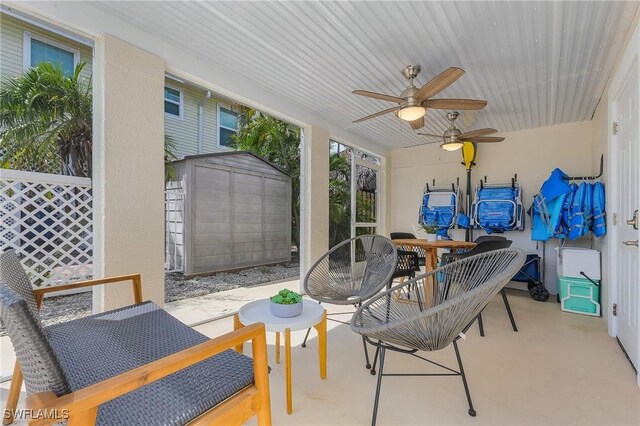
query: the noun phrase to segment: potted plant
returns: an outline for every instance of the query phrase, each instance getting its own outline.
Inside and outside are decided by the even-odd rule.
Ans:
[[[274,296],[270,298],[270,311],[275,316],[283,318],[288,318],[297,316],[301,314],[303,309],[302,296],[299,294],[288,289],[282,289]]]
[[[427,241],[432,242],[438,241],[437,240],[437,232],[438,228],[437,225],[430,223],[432,224],[421,224],[422,227],[425,231],[427,235]]]

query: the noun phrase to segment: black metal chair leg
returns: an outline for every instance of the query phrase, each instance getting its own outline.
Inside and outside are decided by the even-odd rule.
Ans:
[[[481,313],[477,316],[478,324],[479,328],[480,336],[483,337],[485,336],[484,331],[483,323]]]
[[[365,357],[366,363],[366,367],[367,369],[371,369],[371,366],[369,358],[367,345],[365,337],[363,336],[362,338],[363,342]]]
[[[454,339],[453,344],[457,360],[465,391],[468,402],[469,407],[468,414],[473,417],[476,417],[476,412],[473,407],[469,389],[464,371],[462,362],[457,344],[457,343]],[[382,358],[381,361],[382,363]]]
[[[380,351],[380,367],[379,365],[377,384],[373,411],[372,422],[371,421],[372,426],[375,426],[377,417],[378,405],[381,387],[382,382],[383,372],[385,354],[385,350],[383,347]]]
[[[376,367],[378,356],[379,356],[380,346],[377,346],[372,365],[370,372],[371,375],[375,375],[376,373]],[[382,343],[380,342],[382,341],[378,340],[378,344]]]
[[[304,339],[302,344],[301,345],[302,348],[305,348],[308,337],[310,333],[311,328],[308,328]]]
[[[510,306],[505,289],[503,288],[501,291],[502,296],[512,327],[513,331],[518,332],[518,331],[514,317],[511,310]]]

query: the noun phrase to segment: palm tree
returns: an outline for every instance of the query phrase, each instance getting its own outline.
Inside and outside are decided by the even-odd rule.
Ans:
[[[76,66],[73,76],[65,76],[61,68],[50,63],[43,63],[6,82],[0,91],[0,167],[5,168],[88,177],[92,176],[92,80],[80,75],[86,64],[82,62]],[[174,171],[168,164],[175,159],[175,143],[171,137],[165,136],[164,146],[165,152],[165,181],[174,179]]]
[[[236,107],[240,112],[239,119],[238,132],[232,136],[234,149],[250,151],[262,157],[281,168],[290,176],[292,183],[292,200],[291,207],[292,229],[292,244],[299,246],[300,222],[300,128],[262,113],[254,109],[245,107]]]
[[[60,67],[49,63],[43,63],[26,71],[21,75],[5,82],[0,92],[0,147],[2,154],[1,167],[44,172],[56,172],[68,175],[90,177],[92,173],[92,80],[79,75],[86,64],[82,62],[77,65],[72,76],[65,76]]]

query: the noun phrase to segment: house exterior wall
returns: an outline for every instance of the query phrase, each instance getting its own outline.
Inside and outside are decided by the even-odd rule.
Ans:
[[[175,154],[178,159],[191,155],[229,151],[228,147],[218,147],[218,119],[217,108],[219,100],[213,97],[205,101],[206,91],[187,84],[181,83],[167,77],[165,86],[182,91],[183,100],[183,113],[181,118],[165,113],[165,134],[173,139],[175,146]],[[198,141],[198,119],[200,102],[204,104],[202,142],[202,150],[199,152]],[[227,105],[223,101],[221,105]]]
[[[79,51],[80,55],[80,61],[87,62],[81,75],[87,78],[91,78],[93,57],[92,48],[88,46],[20,20],[4,13],[0,13],[0,75],[2,81],[22,74],[24,70],[23,64],[24,58],[24,33],[27,32],[63,44]]]
[[[183,113],[181,119],[166,113],[164,122],[165,134],[173,138],[175,145],[175,153],[178,158],[194,154],[221,152],[229,149],[218,147],[217,138],[218,129],[217,108],[219,100],[212,97],[204,102],[202,150],[198,151],[198,107],[205,97],[205,90],[167,78],[165,82],[167,86],[180,90],[183,94]],[[91,78],[93,70],[93,55],[91,47],[29,23],[4,13],[0,13],[0,76],[2,81],[18,76],[24,72],[24,36],[25,32],[51,40],[79,51],[80,61],[87,62],[81,75],[87,78]]]

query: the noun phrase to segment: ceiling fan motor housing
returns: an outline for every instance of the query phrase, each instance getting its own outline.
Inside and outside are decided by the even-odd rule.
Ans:
[[[457,142],[459,139],[459,135],[463,134],[462,133],[459,129],[455,128],[451,128],[444,132],[443,137],[444,141],[447,142]]]

